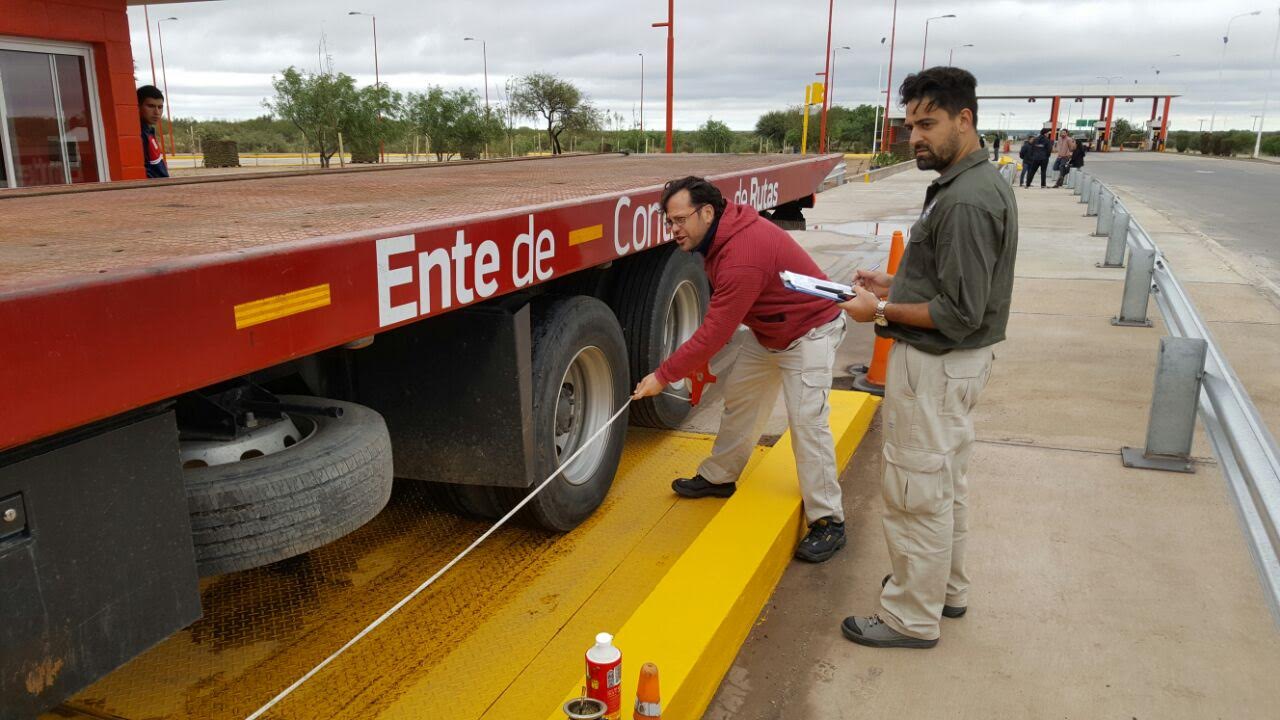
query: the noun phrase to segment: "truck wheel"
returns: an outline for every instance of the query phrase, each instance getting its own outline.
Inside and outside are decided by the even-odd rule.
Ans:
[[[591,297],[578,296],[555,300],[538,309],[532,335],[532,372],[534,431],[535,482],[541,482],[604,425],[629,396],[626,347],[617,320],[607,305]],[[627,424],[619,419],[526,506],[533,519],[546,528],[559,531],[571,530],[589,516],[603,501],[612,483],[622,452]],[[503,489],[511,507],[528,493],[524,490]]]
[[[356,404],[306,396],[279,396],[280,402],[317,407],[341,407],[342,418],[294,414],[241,440],[211,448],[208,442],[182,444],[184,473],[199,575],[209,576],[261,566],[305,553],[350,533],[372,519],[389,501],[393,478],[390,438],[383,418],[373,410]],[[237,459],[227,461],[229,450]]]
[[[614,294],[613,306],[621,323],[627,343],[632,386],[654,370],[697,330],[707,309],[710,294],[706,277],[698,257],[669,245],[634,257],[624,272]],[[640,426],[671,429],[679,426],[691,410],[689,402],[663,394],[633,403],[630,412],[630,420]],[[688,396],[688,380],[682,379],[668,388],[669,393]]]

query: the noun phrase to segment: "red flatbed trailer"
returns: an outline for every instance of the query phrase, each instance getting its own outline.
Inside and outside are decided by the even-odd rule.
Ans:
[[[231,180],[198,184],[170,181],[97,192],[70,191],[0,197],[0,357],[7,410],[0,418],[1,450],[235,376],[335,346],[446,310],[437,302],[403,320],[416,282],[391,286],[392,320],[379,317],[379,240],[401,237],[387,261],[393,274],[418,253],[453,246],[464,232],[474,279],[474,250],[487,240],[499,244],[498,270],[488,275],[498,288],[475,302],[518,289],[513,254],[517,235],[550,231],[555,245],[530,284],[536,284],[660,244],[660,224],[651,211],[664,181],[693,173],[710,177],[725,194],[766,209],[813,194],[838,161],[838,156],[601,155]]]
[[[658,204],[663,182],[687,175],[707,176],[731,200],[792,217],[842,159],[837,155],[597,155],[141,182],[0,192],[0,574],[7,623],[0,624],[0,718],[46,709],[200,616],[196,577],[251,567],[299,554],[353,530],[382,509],[394,476],[445,482],[461,511],[498,515],[549,473],[629,394],[631,386],[693,332],[707,304],[706,282],[694,257],[671,250]],[[567,530],[596,508],[611,482],[626,429],[620,422],[527,507],[547,527]],[[661,396],[631,409],[633,421],[662,426],[682,417],[688,406]]]

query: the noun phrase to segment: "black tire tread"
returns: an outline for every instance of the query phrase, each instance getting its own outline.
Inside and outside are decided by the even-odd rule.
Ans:
[[[282,401],[297,404],[342,406],[345,412],[342,419],[317,418],[314,435],[286,451],[237,463],[184,470],[198,570],[203,577],[264,565],[307,552],[347,534],[372,519],[389,501],[393,478],[391,446],[385,423],[379,414],[364,406],[305,396],[281,396]]]

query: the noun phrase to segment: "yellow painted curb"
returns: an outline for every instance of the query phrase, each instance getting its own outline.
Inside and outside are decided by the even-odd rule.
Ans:
[[[623,653],[623,717],[631,715],[640,665],[654,661],[659,667],[664,716],[672,718],[700,718],[789,562],[805,527],[789,431],[742,481],[736,491],[616,633],[615,642]],[[832,391],[830,422],[835,438],[837,467],[844,468],[864,436],[880,400],[864,393]],[[549,709],[549,720],[563,720],[564,714],[559,707]],[[565,694],[565,701],[580,694],[580,681]]]

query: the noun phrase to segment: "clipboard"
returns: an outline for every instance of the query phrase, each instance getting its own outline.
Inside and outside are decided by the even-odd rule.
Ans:
[[[783,271],[778,274],[784,286],[789,290],[806,294],[836,302],[844,302],[856,296],[854,289],[850,286],[788,271]]]

